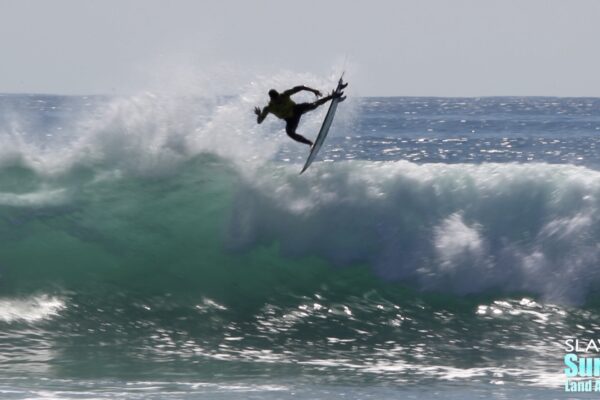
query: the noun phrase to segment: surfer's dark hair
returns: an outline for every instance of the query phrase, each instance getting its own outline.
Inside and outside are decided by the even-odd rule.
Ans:
[[[271,98],[275,98],[279,96],[279,93],[274,89],[270,89],[268,93]]]

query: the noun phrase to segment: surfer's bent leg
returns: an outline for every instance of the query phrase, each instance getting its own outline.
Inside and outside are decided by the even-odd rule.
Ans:
[[[296,105],[294,110],[295,114],[303,114],[309,111],[315,110],[315,109],[329,101],[334,97],[330,95],[311,103],[301,103]]]
[[[306,144],[312,147],[313,142],[300,135],[295,132],[298,126],[300,119],[301,114],[299,114],[294,117],[286,119],[286,132],[289,137],[298,142]]]
[[[331,95],[327,95],[329,96],[323,97],[323,98],[318,100],[313,103],[314,107],[313,109],[318,107],[319,106],[324,104],[332,99],[334,97]]]

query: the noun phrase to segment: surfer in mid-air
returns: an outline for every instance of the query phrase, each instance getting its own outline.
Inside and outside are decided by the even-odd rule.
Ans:
[[[321,105],[335,98],[340,98],[339,102],[345,99],[342,91],[335,91],[331,94],[316,101],[311,103],[304,103],[296,104],[291,98],[291,96],[301,91],[309,91],[315,94],[316,97],[321,97],[321,92],[306,86],[297,86],[280,93],[273,89],[269,90],[270,101],[268,105],[261,110],[259,107],[255,107],[254,111],[257,116],[257,123],[261,124],[268,114],[271,113],[286,122],[286,132],[289,137],[298,142],[312,146],[314,143],[296,132],[300,119],[304,113],[315,109]],[[344,84],[341,89],[345,88],[348,84]]]

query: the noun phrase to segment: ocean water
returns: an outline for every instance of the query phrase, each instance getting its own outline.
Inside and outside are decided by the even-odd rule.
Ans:
[[[600,98],[356,98],[350,88],[318,160],[304,175],[298,175],[308,149],[286,138],[281,121],[271,118],[257,126],[251,109],[265,102],[269,85],[294,85],[300,77],[288,76],[261,84],[251,84],[232,97],[146,93],[129,97],[24,95],[0,95],[0,399],[595,399],[594,394],[564,393],[564,339],[593,338],[600,329],[600,245]],[[325,111],[325,107],[306,116],[298,131],[313,139]]]

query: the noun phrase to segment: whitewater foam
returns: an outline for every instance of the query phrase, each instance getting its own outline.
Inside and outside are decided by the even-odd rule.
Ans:
[[[7,322],[23,321],[31,323],[50,318],[57,315],[60,311],[66,307],[65,301],[59,297],[44,295],[38,295],[22,298],[8,298],[0,299],[0,321]]]
[[[278,167],[271,173],[258,173],[237,195],[245,200],[235,209],[231,239],[236,246],[249,247],[273,241],[279,243],[284,255],[318,255],[338,265],[369,264],[385,279],[414,281],[422,288],[452,290],[463,294],[495,288],[532,291],[553,300],[581,300],[598,278],[595,271],[600,252],[595,239],[599,235],[597,217],[600,206],[600,173],[583,167],[541,164],[491,164],[475,165],[415,164],[407,162],[369,162],[353,161],[316,165],[312,173],[300,179],[292,167]]]
[[[284,122],[269,118],[261,125],[257,124],[253,109],[266,103],[268,90],[273,87],[280,88],[292,87],[301,83],[323,88],[333,86],[333,74],[327,81],[308,74],[299,74],[285,71],[270,77],[260,77],[240,88],[236,96],[218,96],[215,82],[203,81],[190,89],[174,91],[167,84],[158,92],[145,92],[128,97],[100,98],[94,107],[80,109],[60,126],[61,140],[56,140],[57,146],[47,139],[47,129],[28,122],[38,118],[25,112],[14,113],[4,109],[4,119],[8,121],[0,127],[0,167],[19,165],[24,166],[46,176],[63,174],[74,168],[91,167],[100,170],[120,170],[138,175],[158,175],[172,172],[175,167],[200,154],[213,154],[228,160],[236,165],[241,173],[258,168],[273,158],[286,139],[283,133]],[[320,110],[306,116],[303,121],[303,129],[315,131],[324,111]],[[300,94],[297,100],[302,101],[312,100],[307,94]],[[344,122],[343,112],[339,121]]]
[[[3,205],[17,207],[29,207],[40,206],[59,205],[66,201],[66,189],[43,189],[41,190],[21,194],[11,193],[4,193],[0,192],[0,205]]]

